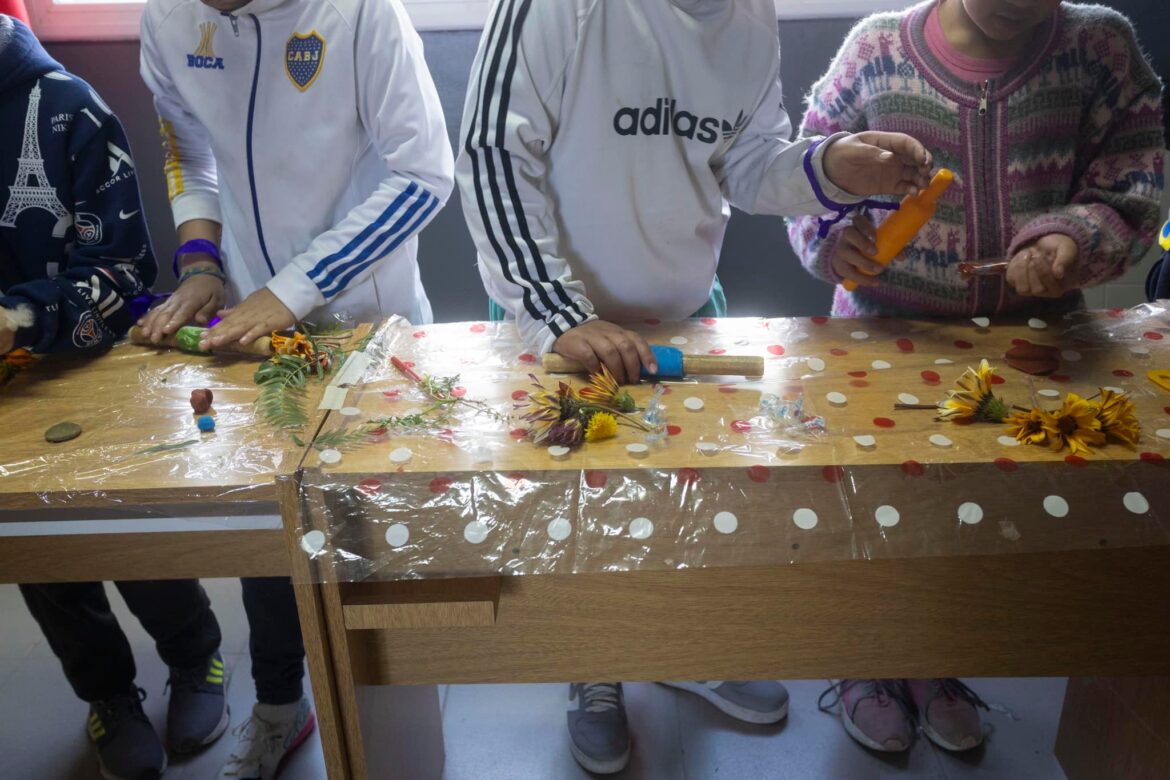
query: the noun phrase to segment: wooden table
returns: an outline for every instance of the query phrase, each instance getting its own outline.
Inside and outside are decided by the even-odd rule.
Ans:
[[[686,352],[764,355],[769,369],[763,381],[674,382],[665,396],[670,435],[639,459],[625,449],[644,435],[624,428],[616,440],[584,445],[560,461],[519,437],[518,424],[467,413],[438,431],[396,433],[323,464],[315,450],[281,488],[297,580],[319,584],[313,606],[335,662],[328,684],[337,696],[349,755],[330,769],[332,777],[430,777],[394,773],[406,739],[433,741],[434,719],[379,724],[377,740],[361,714],[371,686],[621,679],[1170,674],[1170,635],[1159,629],[1169,617],[1170,485],[1170,440],[1170,397],[1144,378],[1150,368],[1170,368],[1170,315],[1153,307],[1027,324],[885,320],[731,320],[635,326],[654,343],[682,343]],[[387,363],[394,354],[430,376],[459,375],[464,394],[507,412],[531,388],[530,371],[548,388],[554,386],[506,325],[463,324],[385,329],[372,347],[376,363],[350,395],[348,415],[328,415],[322,433],[423,408],[424,396]],[[931,411],[894,411],[900,394],[934,404],[967,366],[987,356],[1004,380],[995,390],[1015,404],[1057,406],[1043,392],[1095,394],[1102,385],[1127,390],[1138,407],[1145,434],[1137,452],[1112,444],[1083,459],[1001,441],[998,425],[937,423]],[[776,430],[761,411],[761,394],[804,399],[807,414],[823,416],[826,436]],[[1050,378],[1030,377],[1005,366],[1003,356],[1016,339],[1063,349],[1063,366]],[[400,447],[410,449],[409,461],[393,465],[387,455]],[[703,411],[686,411],[686,398],[702,399]],[[643,404],[652,390],[640,385],[633,394]]]

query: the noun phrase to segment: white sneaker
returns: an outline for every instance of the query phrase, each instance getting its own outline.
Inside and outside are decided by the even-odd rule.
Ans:
[[[276,778],[285,761],[305,740],[312,732],[315,726],[315,716],[306,698],[301,698],[291,716],[266,719],[260,715],[264,712],[271,713],[273,708],[258,704],[254,706],[252,717],[233,730],[233,734],[239,738],[239,745],[217,775],[217,780],[272,780]]]

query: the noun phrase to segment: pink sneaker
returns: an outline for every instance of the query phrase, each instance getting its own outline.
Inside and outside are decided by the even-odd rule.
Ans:
[[[855,679],[844,679],[821,694],[818,706],[822,711],[830,712],[835,703],[840,703],[842,722],[847,733],[865,747],[882,752],[899,752],[908,749],[912,741],[914,729],[908,697],[901,680]],[[825,706],[825,698],[834,693],[837,699]]]
[[[920,726],[927,737],[938,746],[950,751],[965,751],[976,747],[982,743],[983,737],[981,719],[976,707],[989,708],[965,683],[953,678],[935,678],[931,679],[908,679],[905,683],[917,712]]]

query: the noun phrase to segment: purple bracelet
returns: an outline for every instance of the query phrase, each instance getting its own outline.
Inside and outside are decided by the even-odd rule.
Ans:
[[[220,270],[224,271],[221,254],[215,243],[205,239],[193,239],[184,243],[176,250],[173,260],[173,271],[176,279],[179,275],[179,259],[183,254],[204,253],[210,255]]]

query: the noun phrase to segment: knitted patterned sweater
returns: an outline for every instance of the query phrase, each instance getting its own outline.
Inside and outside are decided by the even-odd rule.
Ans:
[[[955,316],[1020,311],[1061,311],[1084,305],[1079,291],[1057,301],[1018,296],[1001,276],[962,280],[957,263],[1011,257],[1020,246],[1049,233],[1067,234],[1080,248],[1079,283],[1085,288],[1119,277],[1148,250],[1156,234],[1164,175],[1164,141],[1161,120],[1161,84],[1140,50],[1129,20],[1106,6],[1062,4],[1053,20],[1036,31],[1035,47],[998,80],[980,85],[959,80],[928,49],[924,27],[933,0],[902,12],[874,15],[860,22],[846,40],[827,73],[812,89],[800,135],[827,135],[840,131],[882,130],[909,133],[931,149],[937,165],[956,172],[956,184],[944,195],[934,218],[881,277],[882,285],[850,293],[838,286],[832,310],[835,315]],[[837,285],[841,283],[829,264],[847,219],[835,225],[824,239],[818,237],[818,218],[806,217],[789,221],[789,238],[807,270]]]

